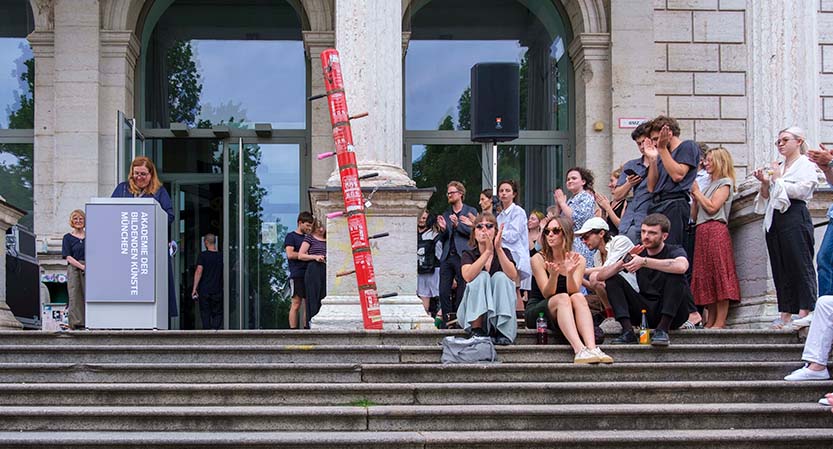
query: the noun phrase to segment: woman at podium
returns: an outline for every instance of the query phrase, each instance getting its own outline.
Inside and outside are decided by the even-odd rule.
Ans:
[[[158,177],[157,171],[152,161],[147,156],[138,156],[131,163],[128,180],[117,185],[111,196],[115,198],[154,198],[167,214],[169,226],[174,220],[174,212],[170,196]],[[178,316],[171,257],[168,257],[168,289],[169,295],[168,304],[170,317]]]

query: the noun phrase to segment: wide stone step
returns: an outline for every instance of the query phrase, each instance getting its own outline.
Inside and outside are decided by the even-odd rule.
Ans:
[[[625,404],[637,402],[642,404],[697,403],[766,403],[813,402],[833,389],[833,381],[816,382],[748,381],[654,382],[519,382],[419,384],[403,383],[354,383],[332,384],[307,383],[259,384],[198,384],[190,385],[168,384],[0,384],[0,406],[25,406],[67,404],[78,406],[199,406],[360,405],[409,405],[518,404]]]
[[[133,430],[182,432],[197,429],[208,432],[247,431],[450,431],[529,431],[544,429],[557,431],[642,430],[682,429],[833,428],[829,408],[812,403],[657,404],[471,405],[391,406],[216,406],[142,407],[6,406],[0,409],[0,431],[128,431]]]
[[[729,430],[695,429],[690,430],[588,431],[469,432],[212,432],[31,432],[0,432],[0,449],[40,448],[71,449],[102,447],[110,449],[184,449],[288,448],[325,449],[465,449],[487,445],[502,449],[634,449],[657,448],[692,449],[714,448],[737,449],[770,449],[774,447],[792,449],[819,449],[833,446],[833,435],[828,428],[810,429],[768,429],[764,428]]]
[[[266,345],[270,346],[293,345],[372,345],[423,346],[436,345],[445,336],[463,336],[463,331],[456,330],[397,331],[393,330],[377,331],[260,330],[256,331],[80,331],[58,332],[0,331],[0,347],[7,345],[136,345],[146,344],[161,345],[229,345],[252,346]],[[801,343],[795,331],[749,330],[715,330],[702,329],[674,331],[670,333],[673,342],[677,344],[788,344]],[[516,343],[530,345],[536,342],[535,330],[520,329]],[[559,342],[550,334],[551,343]]]
[[[444,365],[438,363],[422,364],[245,364],[231,363],[193,364],[51,363],[0,363],[0,383],[141,383],[331,383],[454,383],[487,382],[581,382],[708,381],[778,380],[802,365],[797,359],[789,362],[715,362],[707,364],[695,362],[655,363],[617,363],[610,365],[575,365],[571,363],[511,363]]]
[[[363,363],[424,363],[439,362],[442,348],[435,346],[358,345],[354,346],[324,345],[241,346],[237,345],[82,345],[61,346],[41,345],[5,345],[0,352],[0,363],[35,363],[40,362],[73,363]],[[803,348],[801,344],[736,345],[686,344],[673,344],[666,348],[636,345],[603,346],[604,350],[618,362],[684,362],[747,361],[799,361]],[[516,363],[568,363],[573,361],[573,352],[567,345],[516,345],[498,347],[498,357],[501,362]]]

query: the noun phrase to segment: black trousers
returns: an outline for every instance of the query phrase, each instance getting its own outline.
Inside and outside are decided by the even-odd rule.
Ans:
[[[457,254],[449,254],[446,259],[441,262],[440,267],[440,274],[439,291],[440,305],[443,315],[443,321],[448,321],[448,314],[456,311],[465,289],[465,282],[462,276],[461,267],[461,257]],[[453,282],[456,278],[457,284],[454,301],[452,301],[451,295]]]
[[[641,310],[645,309],[649,327],[654,328],[658,325],[663,315],[672,317],[671,324],[671,329],[679,328],[687,319],[689,312],[686,305],[692,295],[683,275],[669,274],[665,277],[665,283],[662,287],[662,296],[658,298],[647,298],[635,291],[628,282],[618,275],[609,278],[606,282],[606,291],[616,319],[630,319],[632,324],[637,325],[641,322]]]
[[[669,235],[665,242],[666,244],[679,245],[685,250],[687,258],[689,262],[689,268],[684,276],[686,283],[690,283],[692,269],[694,240],[689,228],[689,220],[691,212],[689,200],[687,196],[682,196],[679,198],[653,202],[649,205],[648,214],[657,213],[665,215],[670,221]],[[689,312],[696,312],[697,308],[693,301],[693,296],[691,296],[691,300],[686,306]]]
[[[770,230],[765,235],[776,292],[779,312],[788,313],[798,313],[801,309],[814,310],[817,294],[816,272],[813,266],[814,248],[814,230],[809,212],[804,201],[792,200],[791,205],[784,214],[775,210]]]
[[[308,328],[309,322],[319,311],[321,307],[321,301],[326,295],[326,264],[319,262],[313,261],[308,263],[306,270],[304,282],[306,291],[306,308],[307,326]]]
[[[203,330],[211,329],[218,330],[222,327],[223,321],[223,305],[222,303],[223,297],[222,293],[199,296],[199,306]]]

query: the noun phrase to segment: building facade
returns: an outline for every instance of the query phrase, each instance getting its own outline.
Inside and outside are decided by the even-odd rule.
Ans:
[[[498,176],[522,180],[522,205],[527,209],[545,209],[567,166],[587,166],[603,181],[613,168],[639,155],[630,138],[633,121],[666,113],[680,120],[683,137],[730,149],[740,178],[732,225],[744,303],[730,317],[737,326],[757,326],[772,312],[774,295],[759,218],[750,212],[755,185],[746,175],[774,157],[777,131],[793,124],[806,128],[811,146],[833,142],[833,0],[243,0],[2,0],[0,4],[0,157],[4,172],[0,195],[31,213],[24,222],[38,234],[41,264],[52,274],[63,270],[59,247],[70,212],[96,196],[108,196],[136,154],[150,155],[175,203],[176,219],[171,231],[180,248],[174,264],[179,292],[188,292],[201,234],[217,233],[226,259],[225,297],[229,328],[276,328],[281,299],[286,294],[281,239],[299,211],[313,207],[308,189],[336,184],[335,161],[316,157],[333,149],[327,102],[305,100],[324,91],[319,56],[326,47],[341,50],[350,112],[368,112],[370,117],[354,122],[357,152],[365,170],[380,172],[376,185],[434,187],[439,190],[428,206],[442,208],[446,181],[460,178],[470,187],[467,202],[474,203],[480,188],[491,185],[490,149],[469,140],[469,67],[478,62],[511,61],[521,65],[521,137],[499,147]],[[186,297],[179,328],[194,328],[198,317]],[[818,194],[813,217],[822,222],[828,193]]]

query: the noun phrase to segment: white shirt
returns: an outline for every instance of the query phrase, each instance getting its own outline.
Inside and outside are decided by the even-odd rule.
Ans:
[[[515,262],[521,280],[531,277],[531,269],[529,253],[527,221],[526,213],[522,208],[513,203],[497,216],[498,225],[504,225],[502,237],[502,243],[503,247],[509,250]]]
[[[605,267],[614,264],[624,257],[634,246],[633,242],[627,237],[623,235],[616,235],[606,245],[607,258],[602,264],[601,256],[598,250],[594,256],[594,267]],[[618,274],[626,280],[636,292],[639,292],[639,288],[635,274],[622,270]]]
[[[755,199],[754,212],[758,214],[764,214],[763,228],[765,232],[769,231],[772,223],[772,219],[775,209],[784,214],[790,206],[790,199],[801,200],[807,202],[812,198],[814,190],[818,183],[818,176],[816,172],[816,164],[812,163],[806,156],[801,155],[787,170],[783,175],[777,178],[775,182],[770,183],[768,199],[763,198],[759,191]],[[778,168],[783,171],[783,166]]]

